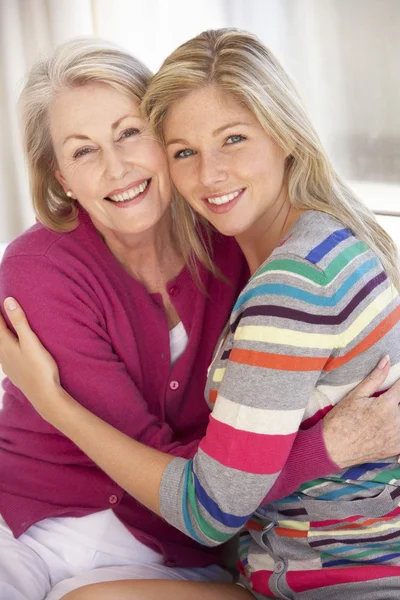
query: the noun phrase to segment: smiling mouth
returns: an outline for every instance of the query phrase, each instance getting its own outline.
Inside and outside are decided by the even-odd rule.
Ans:
[[[118,203],[122,203],[131,201],[139,197],[146,190],[150,183],[152,179],[148,179],[137,186],[129,189],[124,192],[117,194],[105,197],[105,200],[112,202]]]
[[[245,189],[243,188],[240,189],[230,193],[219,196],[207,197],[206,199],[208,203],[215,205],[221,205],[226,204],[230,202],[239,196],[239,194]]]

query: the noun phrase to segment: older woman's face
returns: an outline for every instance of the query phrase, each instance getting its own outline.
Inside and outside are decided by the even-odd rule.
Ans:
[[[171,189],[166,158],[163,150],[140,115],[138,103],[127,95],[101,83],[93,83],[68,90],[59,95],[49,110],[50,129],[58,167],[56,174],[65,191],[69,190],[89,214],[98,230],[107,237],[107,233],[122,235],[144,232],[157,224],[165,212],[171,200]]]

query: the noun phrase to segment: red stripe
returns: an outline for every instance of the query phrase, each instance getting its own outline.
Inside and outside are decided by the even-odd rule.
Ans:
[[[246,522],[245,527],[246,530],[253,531],[261,531],[264,529],[264,525],[263,524],[259,522],[254,520],[255,519],[250,519],[250,520]]]
[[[382,579],[386,577],[400,577],[400,567],[382,565],[378,566],[370,565],[366,565],[361,567],[329,568],[319,570],[301,571],[289,571],[287,574],[287,583],[292,590],[299,593],[308,590],[328,587],[334,585],[367,581],[371,580]]]
[[[217,420],[211,415],[206,435],[199,445],[202,451],[225,466],[249,473],[260,474],[274,474],[281,470],[286,461],[297,433],[285,435],[271,435],[248,432],[240,430]]]
[[[340,523],[343,523],[343,519],[339,519],[341,520],[329,520],[314,522],[310,522],[310,527],[318,528],[321,527],[327,527],[332,525],[336,525]],[[346,521],[348,522],[352,522],[357,520],[362,517],[358,516],[346,517]]]
[[[268,597],[276,597],[269,586],[269,580],[273,572],[271,571],[261,570],[252,573],[250,577],[250,581],[252,585],[252,591],[258,592],[267,596]]]
[[[350,524],[350,523],[345,526],[339,528],[335,528],[335,530],[363,527],[370,524],[387,520],[391,520],[395,516],[400,515],[400,508],[398,507],[386,515],[375,519],[370,519],[366,520],[364,516],[358,515],[350,517],[346,517],[346,521],[351,522],[356,521],[360,519],[365,519],[361,522],[356,524]],[[343,519],[341,520],[330,520],[314,522],[310,522],[310,527],[318,528],[323,527],[334,525],[343,524]]]
[[[300,426],[301,431],[302,430],[306,430],[313,426],[314,425],[319,421],[323,419],[326,414],[333,408],[332,405],[329,405],[323,408],[322,408],[315,413],[311,416],[303,421]]]

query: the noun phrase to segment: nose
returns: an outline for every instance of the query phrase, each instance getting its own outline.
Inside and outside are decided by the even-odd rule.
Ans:
[[[103,156],[104,164],[104,170],[106,178],[110,180],[122,180],[129,171],[130,170],[130,166],[128,162],[125,158],[122,149],[118,148],[112,148],[105,151]]]
[[[215,153],[203,153],[201,156],[199,166],[199,177],[202,184],[207,187],[211,188],[217,184],[225,181],[228,175],[227,166],[223,158]]]

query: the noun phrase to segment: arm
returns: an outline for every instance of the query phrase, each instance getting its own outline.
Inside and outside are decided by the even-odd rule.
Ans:
[[[83,407],[61,388],[57,366],[51,355],[46,351],[30,328],[22,310],[14,300],[6,301],[7,313],[18,338],[9,331],[0,315],[0,361],[6,373],[26,395],[44,419],[53,425],[68,437],[126,491],[154,512],[160,515],[159,492],[164,473],[174,458],[143,445],[120,432]],[[381,437],[389,447],[388,454],[394,454],[400,450],[400,423],[398,407],[398,399],[400,392],[400,382],[379,398],[369,398],[384,382],[390,366],[389,360],[383,368],[377,368],[340,404],[346,406],[346,411],[353,413],[353,406],[363,405],[362,416],[368,423],[359,422],[366,439],[371,421],[381,428]],[[298,456],[309,459],[306,437],[299,434],[294,443],[298,448]],[[368,451],[386,453],[386,449],[376,445],[379,438],[369,437],[371,441]],[[289,485],[297,487],[300,482],[294,465],[288,470],[291,475]],[[276,490],[279,478],[269,494],[282,497]],[[317,430],[319,437],[321,428],[319,424],[307,431]],[[336,425],[332,439],[337,442]],[[349,440],[355,442],[356,436],[352,433]],[[332,414],[338,410],[339,406],[333,409]],[[375,441],[375,449],[370,445]],[[349,421],[347,413],[344,418]]]
[[[124,413],[129,410],[132,420],[136,418],[137,425],[133,437],[146,444],[175,456],[192,457],[197,449],[199,440],[184,445],[174,439],[174,433],[166,422],[160,422],[149,410],[148,405],[127,372],[125,366],[117,357],[108,338],[105,325],[102,321],[101,307],[95,294],[91,294],[91,289],[53,265],[50,259],[42,256],[21,256],[5,259],[2,264],[0,288],[2,297],[11,294],[23,299],[24,307],[28,312],[31,324],[40,335],[41,340],[52,353],[60,367],[63,386],[75,398],[92,412],[125,433]],[[279,494],[288,494],[293,488],[293,476],[300,477],[302,482],[314,476],[321,476],[336,470],[336,465],[330,459],[325,449],[323,438],[320,431],[309,430],[298,435],[303,438],[303,444],[296,445],[279,479]],[[319,457],[314,463],[304,459],[303,446],[312,445]],[[108,409],[116,395],[122,403],[120,413]],[[58,438],[61,453],[68,440]],[[26,402],[16,388],[13,393],[20,401]],[[199,402],[204,402],[203,391],[199,389]],[[29,271],[30,277],[28,290],[26,275]],[[78,346],[76,339],[84,340]],[[38,422],[37,428],[45,426]],[[32,419],[38,420],[33,412]],[[110,390],[110,380],[113,384]]]
[[[161,422],[151,412],[124,365],[118,358],[108,337],[98,298],[88,286],[84,287],[78,277],[65,272],[53,265],[50,259],[42,256],[19,256],[4,259],[1,270],[0,296],[13,295],[21,299],[30,319],[31,324],[60,366],[62,384],[71,395],[92,412],[123,432],[128,433],[123,415],[129,410],[131,421],[136,420],[137,427],[129,434],[144,443],[174,456],[192,457],[197,449],[199,440],[183,445],[174,438],[174,433],[166,422]],[[299,433],[304,444],[296,444],[279,478],[279,493],[284,495],[293,490],[294,475],[302,482],[314,476],[322,476],[338,469],[327,454],[320,428]],[[304,458],[303,446],[312,445],[319,460],[312,463]],[[58,436],[52,439],[59,444],[61,454],[68,441]],[[121,404],[120,411],[112,410],[113,397],[118,397]],[[13,394],[21,401],[26,401],[15,388]],[[36,421],[37,427],[44,428],[33,413],[31,418]],[[199,402],[204,402],[203,391],[199,389]],[[43,278],[43,271],[50,273],[50,278]],[[76,339],[84,339],[84,344],[76,344]],[[30,274],[29,285],[26,279],[26,273]]]
[[[341,296],[335,292],[353,268],[352,264],[340,279],[333,268],[326,273],[313,266],[291,258],[269,262],[241,295],[232,314],[231,333],[215,360],[209,378],[209,399],[215,406],[206,435],[192,461],[173,461],[168,465],[162,481],[160,506],[163,517],[194,538],[208,545],[221,543],[237,531],[264,500],[265,493],[271,491],[287,459],[301,422],[308,423],[321,417],[321,405],[314,396],[324,381],[332,381],[331,371],[341,364],[346,364],[355,356],[353,351],[355,334],[360,335],[375,318],[382,318],[384,304],[374,301],[373,294],[368,297],[368,310],[362,306],[371,321],[364,320],[362,330],[357,315],[358,304],[350,295],[359,290],[354,286],[339,307],[335,306]],[[345,250],[334,268],[345,268],[351,261],[352,250]],[[336,387],[332,386],[325,407],[330,408]],[[352,384],[343,368],[339,373],[343,373],[342,383]],[[386,296],[390,301],[392,293],[388,285]],[[364,281],[363,294],[370,281]],[[361,268],[357,275],[364,276]]]

